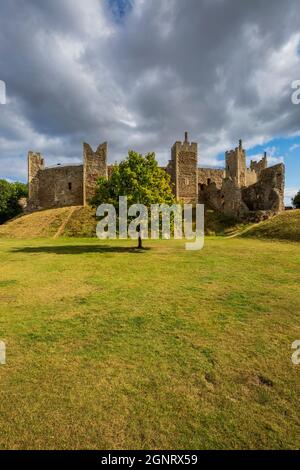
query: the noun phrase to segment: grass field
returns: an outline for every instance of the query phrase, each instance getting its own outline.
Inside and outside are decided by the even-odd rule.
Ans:
[[[7,349],[7,365],[0,366],[1,393],[0,408],[0,449],[191,449],[300,448],[300,368],[291,363],[291,343],[300,337],[300,244],[249,239],[207,238],[204,250],[197,252],[186,252],[182,241],[146,242],[148,250],[140,252],[130,249],[132,242],[102,242],[92,239],[61,239],[0,240],[1,259],[0,272],[0,339],[5,340]]]

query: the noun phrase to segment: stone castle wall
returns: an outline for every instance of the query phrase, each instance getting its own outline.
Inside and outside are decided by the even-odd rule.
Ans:
[[[283,164],[276,165],[268,168],[266,154],[260,162],[251,162],[250,168],[246,168],[246,154],[242,147],[242,141],[236,149],[226,153],[226,172],[221,185],[211,179],[210,184],[200,188],[199,198],[200,202],[206,203],[222,213],[240,218],[246,218],[251,216],[255,213],[262,213],[263,217],[276,214],[284,210],[285,168]]]
[[[254,172],[258,175],[260,175],[261,172],[267,168],[267,154],[265,151],[264,156],[259,162],[255,161],[251,161],[250,168],[250,170]]]
[[[173,146],[171,152],[171,159],[165,170],[170,174],[174,195],[178,201],[186,203],[204,203],[209,205],[222,213],[242,218],[253,212],[264,211],[274,214],[284,210],[285,166],[281,164],[268,168],[266,154],[260,162],[252,162],[249,169],[246,165],[246,153],[240,140],[239,146],[225,154],[226,165],[224,169],[198,168],[198,143],[190,143],[186,132],[184,142],[176,142]],[[83,165],[69,165],[46,168],[44,160],[40,153],[29,152],[28,161],[29,200],[28,205],[29,210],[46,208],[88,204],[95,194],[97,182],[100,177],[107,178],[112,174],[114,166],[107,164],[107,143],[103,143],[94,152],[88,143],[83,146]]]
[[[285,168],[283,164],[279,164],[272,167],[266,168],[261,171],[260,178],[258,182],[242,190],[242,196],[245,203],[250,211],[270,211],[276,213],[280,212],[284,210],[284,200],[285,178]]]
[[[97,181],[101,176],[107,178],[108,174],[107,165],[107,143],[99,145],[95,153],[88,144],[84,144],[83,155],[83,165],[58,165],[54,167],[45,167],[45,161],[40,153],[29,152],[28,157],[28,172],[29,194],[27,209],[29,211],[58,207],[89,204],[90,199],[94,196],[96,189]]]
[[[258,174],[256,171],[250,169],[246,169],[246,182],[245,186],[249,186],[256,183],[258,180],[259,175]]]
[[[198,185],[200,186],[200,190],[203,189],[203,186],[207,186],[211,184],[211,183],[215,183],[217,188],[221,190],[223,179],[224,181],[225,175],[225,171],[226,170],[222,169],[199,168],[198,169]]]
[[[77,166],[58,166],[54,168],[46,168],[40,172],[39,179],[40,184],[39,195],[39,205],[43,208],[49,208],[79,205],[83,205],[83,168],[82,164]]]

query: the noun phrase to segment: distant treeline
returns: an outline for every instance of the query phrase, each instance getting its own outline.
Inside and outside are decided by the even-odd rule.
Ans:
[[[22,212],[22,208],[19,203],[19,199],[28,197],[28,185],[18,182],[14,182],[12,183],[5,180],[0,180],[0,224],[4,223],[10,219],[15,217]]]

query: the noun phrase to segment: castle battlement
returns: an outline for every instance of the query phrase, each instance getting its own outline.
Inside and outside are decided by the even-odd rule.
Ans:
[[[179,141],[175,142],[175,143],[172,148],[172,149],[176,149],[178,151],[189,151],[193,152],[198,151],[198,144],[194,142],[189,142],[188,137],[188,132],[185,132],[185,139],[183,142]]]
[[[284,209],[284,179],[285,169],[283,164],[267,168],[267,154],[258,162],[251,161],[249,169],[246,164],[246,152],[243,148],[242,140],[239,141],[239,146],[234,149],[225,152],[226,168],[204,168],[198,167],[198,143],[190,142],[186,131],[184,141],[176,141],[171,150],[171,158],[165,170],[170,176],[175,197],[178,201],[195,204],[199,202],[206,203],[221,212],[239,217],[243,217],[253,211],[266,211],[272,213],[277,213]],[[88,143],[83,143],[83,163],[72,165],[57,165],[53,167],[45,167],[45,161],[41,153],[28,152],[28,172],[29,194],[28,209],[32,211],[38,209],[88,204],[95,194],[98,178],[109,178],[114,170],[114,166],[108,164],[108,146],[106,142],[99,145],[95,152]]]

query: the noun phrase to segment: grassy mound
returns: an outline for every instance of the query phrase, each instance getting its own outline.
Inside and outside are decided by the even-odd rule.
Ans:
[[[74,206],[76,207],[59,208],[41,211],[19,217],[0,226],[0,237],[5,238],[14,238],[18,239],[47,237],[68,236],[90,237],[95,234],[96,226],[95,210],[89,207]]]
[[[285,212],[269,220],[253,226],[241,235],[244,237],[261,238],[265,239],[286,240],[300,242],[300,210],[295,210],[293,211]]]
[[[48,237],[57,238],[62,236],[73,237],[95,237],[97,221],[95,215],[95,209],[90,207],[77,206],[73,207],[61,208],[41,211],[19,217],[1,226],[0,227],[0,238],[14,238],[18,239],[33,238],[43,238]],[[267,221],[254,225],[248,225],[238,224],[234,218],[223,215],[208,208],[205,212],[205,229],[206,235],[235,236],[241,233],[241,236],[248,237],[296,241],[300,241],[300,210],[283,213]]]
[[[95,215],[95,209],[90,207],[76,206],[72,207],[45,210],[22,216],[8,222],[4,225],[0,226],[0,238],[14,238],[18,239],[31,238],[59,237],[63,236],[74,237],[96,237],[96,227],[97,221]],[[243,226],[238,226],[235,219],[218,213],[208,208],[205,212],[205,229],[207,235],[229,235],[244,228]]]
[[[205,231],[206,235],[231,236],[236,234],[244,230],[250,224],[243,224],[242,222],[238,222],[235,217],[226,215],[218,212],[206,206],[205,215]]]
[[[77,207],[77,208],[69,219],[64,229],[63,234],[64,236],[73,237],[96,237],[96,229],[97,221],[95,213],[95,209],[88,206]]]

